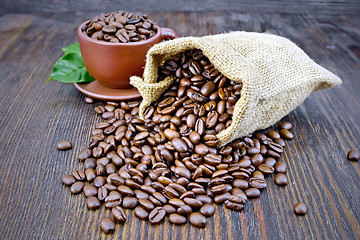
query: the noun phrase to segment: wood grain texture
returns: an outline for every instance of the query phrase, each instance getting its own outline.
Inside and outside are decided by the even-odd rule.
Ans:
[[[120,9],[130,11],[142,11],[145,9],[148,11],[190,11],[232,11],[272,13],[292,13],[337,14],[341,13],[352,14],[359,14],[360,8],[360,2],[356,0],[224,0],[220,1],[208,0],[203,1],[189,0],[146,0],[119,1],[107,0],[69,0],[65,1],[53,0],[34,0],[30,1],[26,0],[0,0],[1,5],[5,12],[12,12],[35,13],[41,14],[50,13],[81,12],[79,13],[96,12],[108,12]]]
[[[344,79],[341,86],[314,93],[300,106],[285,118],[294,124],[294,140],[287,143],[282,159],[288,163],[289,186],[279,188],[272,183],[273,177],[269,177],[269,185],[259,199],[248,202],[243,212],[230,211],[222,206],[216,207],[216,214],[209,219],[206,229],[197,229],[188,224],[183,226],[174,226],[167,221],[155,226],[136,218],[131,211],[127,211],[128,217],[126,224],[117,226],[114,235],[106,236],[98,229],[100,218],[111,214],[104,207],[95,211],[87,211],[83,195],[73,196],[60,180],[62,176],[81,166],[75,158],[78,152],[90,139],[90,131],[99,119],[93,112],[94,107],[100,103],[90,105],[81,100],[85,97],[72,86],[53,81],[45,84],[54,63],[61,54],[60,49],[76,41],[76,27],[91,15],[56,14],[49,17],[17,14],[5,14],[0,17],[0,22],[8,22],[0,25],[0,233],[0,239],[360,239],[360,171],[359,162],[351,162],[346,159],[346,152],[352,148],[360,149],[360,17],[343,15],[335,16],[300,14],[213,12],[209,13],[189,12],[154,12],[148,14],[161,25],[172,28],[183,36],[199,36],[237,30],[269,32],[287,37],[296,43],[317,62]],[[293,205],[299,201],[304,201],[310,210],[307,215],[300,217],[293,214]],[[61,140],[70,140],[73,144],[73,150],[62,152],[57,151],[56,143]]]

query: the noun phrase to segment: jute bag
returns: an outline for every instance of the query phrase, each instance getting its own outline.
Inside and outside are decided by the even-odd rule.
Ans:
[[[230,32],[232,33],[200,37],[186,37],[160,43],[152,47],[147,54],[146,66],[144,70],[143,79],[134,76],[130,77],[130,83],[139,90],[143,99],[139,110],[141,119],[145,109],[165,91],[173,81],[175,77],[166,77],[162,82],[157,82],[158,74],[158,67],[168,59],[180,52],[191,49],[200,49],[215,67],[225,76],[229,79],[243,82],[241,97],[237,102],[235,106],[231,125],[217,135],[221,147],[235,139],[249,134],[257,130],[266,128],[274,124],[304,101],[307,96],[313,91],[324,89],[341,83],[341,79],[314,62],[298,47],[288,39],[270,34],[245,32]]]

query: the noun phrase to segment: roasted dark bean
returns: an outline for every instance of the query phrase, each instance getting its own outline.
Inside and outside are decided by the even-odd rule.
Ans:
[[[73,194],[77,194],[79,193],[83,190],[84,184],[83,182],[75,182],[75,183],[71,185],[70,190],[71,193]]]
[[[164,218],[166,214],[166,211],[161,207],[157,207],[155,208],[151,211],[149,215],[149,219],[150,223],[155,224],[156,224],[162,221]]]
[[[131,197],[127,196],[123,198],[122,205],[124,208],[131,209],[135,208],[138,204],[138,199],[134,197]]]
[[[287,169],[287,167],[286,163],[282,161],[279,161],[275,164],[274,168],[276,172],[281,173],[285,173]]]
[[[87,207],[92,210],[94,210],[100,208],[101,204],[101,203],[98,198],[97,198],[93,196],[89,196],[86,200]]]
[[[255,188],[248,188],[250,189],[246,189],[245,192],[246,196],[250,198],[256,198],[260,196],[260,192],[259,189]]]
[[[135,215],[139,218],[143,220],[147,219],[149,215],[149,213],[145,210],[146,209],[140,206],[139,206],[135,208],[134,211]]]
[[[360,158],[360,152],[357,150],[350,150],[347,155],[347,159],[353,161],[358,161]]]
[[[173,213],[169,215],[169,221],[174,224],[185,224],[187,220],[186,217],[185,217],[181,215],[176,213]]]
[[[189,222],[193,225],[200,228],[204,228],[207,222],[206,217],[200,213],[198,212],[194,212],[196,213],[191,213],[189,218]]]
[[[286,175],[282,173],[277,173],[274,178],[274,182],[278,185],[281,186],[287,185],[288,181]]]
[[[297,203],[294,207],[294,212],[298,215],[302,215],[306,214],[307,210],[307,207],[305,203],[301,202]]]
[[[102,218],[100,222],[100,227],[103,232],[107,234],[108,234],[114,231],[115,229],[115,223],[111,218],[107,217],[103,218]]]
[[[98,189],[92,185],[88,184],[83,187],[83,192],[86,197],[95,196],[97,195],[98,191]]]
[[[126,221],[127,217],[125,211],[119,206],[114,206],[116,207],[112,208],[112,212],[111,210],[112,215],[118,222],[123,223]]]
[[[71,175],[65,175],[62,177],[62,181],[65,185],[70,186],[76,182],[76,179]]]
[[[289,140],[293,139],[293,135],[289,130],[285,129],[281,129],[280,132],[281,137],[285,139]]]
[[[68,150],[72,148],[72,143],[69,141],[60,141],[59,143],[58,141],[57,148],[60,150]]]
[[[113,207],[121,205],[122,199],[120,195],[110,195],[106,197],[104,201],[105,203],[105,207],[108,208],[113,208]]]

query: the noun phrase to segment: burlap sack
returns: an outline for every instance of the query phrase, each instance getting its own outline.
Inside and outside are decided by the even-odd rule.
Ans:
[[[307,96],[313,91],[335,86],[341,83],[341,79],[314,62],[298,47],[288,39],[270,34],[245,32],[230,32],[232,33],[200,37],[187,37],[161,43],[154,46],[149,50],[143,75],[143,79],[133,76],[130,83],[139,90],[143,98],[140,108],[141,118],[145,109],[162,94],[173,81],[175,77],[168,77],[157,83],[158,73],[158,67],[175,54],[190,49],[201,49],[215,67],[229,79],[243,82],[243,87],[241,97],[235,106],[231,125],[217,135],[222,146],[237,138],[247,135],[257,130],[266,128],[274,124],[304,101]]]

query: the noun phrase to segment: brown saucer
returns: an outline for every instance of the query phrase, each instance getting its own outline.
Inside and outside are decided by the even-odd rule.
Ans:
[[[97,81],[95,80],[94,82],[82,84],[74,83],[75,87],[81,92],[90,97],[97,99],[108,101],[115,101],[132,100],[141,98],[141,95],[136,88],[124,89],[116,89],[108,88],[102,85]]]

